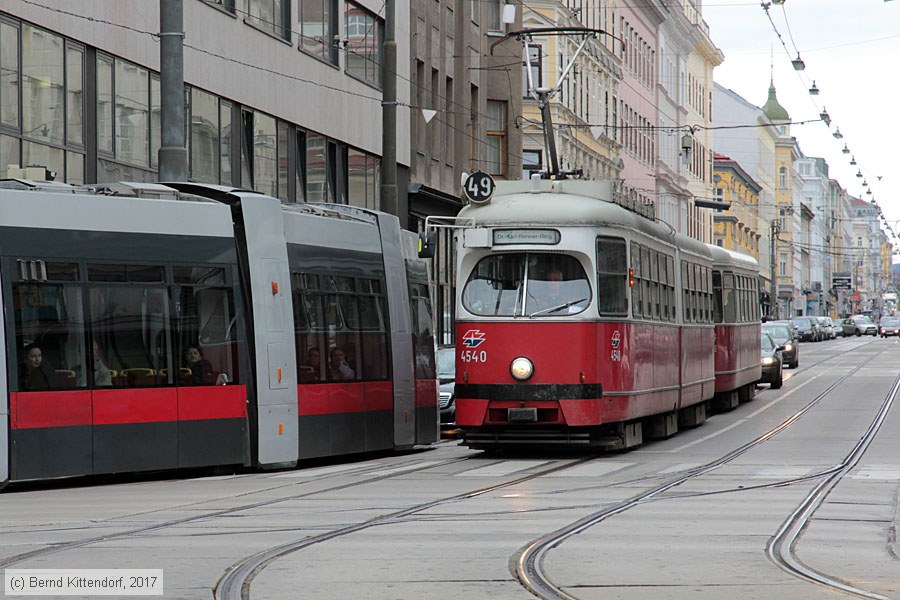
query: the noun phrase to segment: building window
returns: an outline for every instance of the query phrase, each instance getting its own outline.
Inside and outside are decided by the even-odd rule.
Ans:
[[[348,187],[347,192],[348,204],[365,208],[378,209],[380,202],[380,159],[349,147],[347,154]]]
[[[486,4],[486,25],[489,32],[499,32],[503,31],[503,25],[501,20],[501,16],[504,0],[488,0]]]
[[[784,252],[779,255],[779,276],[787,276],[787,256]]]
[[[788,186],[787,181],[787,167],[781,166],[778,173],[778,185],[779,189],[785,190]]]
[[[276,122],[274,118],[245,108],[242,113],[241,160],[241,185],[274,197],[278,197],[276,165],[277,161],[277,141]]]
[[[84,47],[40,28],[0,19],[0,126],[8,135],[0,135],[0,178],[9,176],[8,168],[28,165],[42,166],[58,180],[76,184],[84,183]]]
[[[530,97],[529,90],[529,70],[531,77],[531,85],[537,88],[542,86],[542,46],[528,43],[528,61],[523,63],[523,97]]]
[[[247,0],[247,6],[248,22],[265,31],[283,39],[290,40],[290,2],[286,0]]]
[[[529,180],[533,174],[542,172],[542,154],[540,150],[523,150],[522,154],[523,170],[523,179]]]
[[[337,9],[336,0],[300,0],[300,20],[299,24],[301,41],[301,48],[305,51],[322,59],[332,64],[338,64],[338,45],[333,42],[338,30],[337,21]]]
[[[219,183],[220,150],[220,133],[219,120],[220,114],[217,96],[192,87],[191,92],[190,145],[190,168],[191,178],[196,181],[211,183]]]
[[[345,6],[345,32],[344,45],[346,52],[346,72],[350,75],[380,88],[382,84],[382,69],[383,21],[359,6],[348,2]]]
[[[506,175],[506,114],[507,109],[506,102],[492,100],[488,100],[486,104],[487,112],[486,123],[487,149],[485,162],[488,173],[499,175]]]

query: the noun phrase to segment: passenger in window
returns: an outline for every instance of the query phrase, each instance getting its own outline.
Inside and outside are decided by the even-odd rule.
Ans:
[[[185,360],[186,366],[191,372],[188,385],[225,385],[227,382],[227,377],[223,374],[217,374],[209,361],[204,358],[202,351],[198,346],[188,346],[185,350]]]
[[[94,387],[112,387],[112,372],[103,359],[101,350],[97,342],[93,340],[92,345],[93,367],[93,383]],[[77,374],[77,386],[85,386],[87,383],[85,374],[86,368],[81,365],[77,365],[74,370]]]
[[[112,377],[110,368],[105,363],[103,359],[101,350],[97,342],[93,340],[92,345],[93,367],[93,385],[96,387],[112,387]]]
[[[346,360],[345,353],[340,347],[335,347],[330,350],[329,373],[330,380],[351,380],[355,378],[355,373]]]
[[[42,391],[57,388],[58,384],[56,374],[48,362],[44,361],[42,349],[36,344],[31,344],[25,348],[24,354],[25,358],[24,363],[20,366],[19,375],[20,388],[27,391]]]
[[[321,362],[319,349],[316,347],[312,347],[308,350],[306,359],[301,368],[301,381],[314,381],[318,380],[321,370]]]

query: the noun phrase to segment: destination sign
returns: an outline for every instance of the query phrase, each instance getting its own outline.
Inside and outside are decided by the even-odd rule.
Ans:
[[[495,245],[516,244],[527,244],[554,245],[559,243],[561,238],[559,231],[550,229],[495,229],[493,232],[493,242]]]

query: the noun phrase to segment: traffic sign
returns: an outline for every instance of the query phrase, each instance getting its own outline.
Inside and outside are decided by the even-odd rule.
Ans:
[[[463,185],[463,191],[466,197],[473,203],[480,204],[488,202],[495,190],[495,183],[493,179],[489,174],[480,171],[476,171],[467,178]]]

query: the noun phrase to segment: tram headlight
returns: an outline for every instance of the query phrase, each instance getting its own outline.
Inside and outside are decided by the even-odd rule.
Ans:
[[[517,357],[510,363],[510,374],[517,380],[524,381],[530,378],[533,374],[534,370],[534,366],[531,360],[525,357]]]

